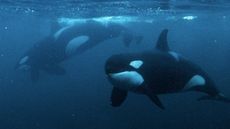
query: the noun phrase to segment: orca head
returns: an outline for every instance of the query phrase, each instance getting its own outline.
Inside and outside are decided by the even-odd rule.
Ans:
[[[22,57],[16,65],[15,68],[16,69],[24,71],[28,71],[31,69],[31,65],[30,61],[31,63],[30,59],[31,60],[29,56],[26,56]]]
[[[116,87],[120,89],[127,90],[134,90],[138,87],[141,86],[144,81],[144,79],[142,75],[140,74],[139,70],[142,66],[144,62],[142,60],[135,58],[131,55],[127,54],[121,54],[119,55],[114,55],[109,58],[106,62],[105,67],[105,71],[108,78],[111,83]]]

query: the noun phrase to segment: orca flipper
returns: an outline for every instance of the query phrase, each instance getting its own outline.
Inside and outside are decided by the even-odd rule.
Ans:
[[[66,72],[66,70],[60,66],[56,64],[52,64],[54,65],[47,65],[44,69],[45,71],[51,74],[62,75],[64,75]]]
[[[163,51],[169,51],[170,50],[168,46],[167,36],[168,32],[168,29],[164,29],[160,34],[160,37],[159,35],[158,40],[156,45],[156,49]]]
[[[165,109],[164,105],[162,103],[158,97],[159,96],[157,96],[153,94],[149,94],[147,95],[150,99],[150,100],[160,108],[163,110]]]
[[[117,107],[121,105],[123,103],[127,96],[128,92],[124,90],[121,90],[115,87],[114,87],[112,91],[111,98],[111,103],[112,101],[111,105],[114,107]]]
[[[211,96],[209,95],[203,96],[197,99],[198,101],[207,100],[212,100],[219,101],[223,102],[230,103],[230,99],[224,96],[224,95],[220,93],[215,96]]]
[[[39,70],[35,68],[32,68],[30,72],[31,72],[31,79],[33,82],[37,82],[39,78]]]

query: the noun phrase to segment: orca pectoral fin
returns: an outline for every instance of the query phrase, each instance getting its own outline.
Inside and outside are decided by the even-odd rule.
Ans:
[[[210,95],[203,96],[197,99],[198,101],[205,100],[212,100],[219,101],[227,103],[230,103],[230,99],[224,96],[224,95],[220,93],[215,96],[208,96]]]
[[[114,107],[117,107],[121,105],[125,100],[127,96],[128,92],[128,91],[117,89],[119,88],[114,87],[112,91],[111,98],[111,103],[112,101],[111,105]]]
[[[159,96],[157,96],[153,94],[149,94],[147,95],[150,99],[150,100],[160,108],[163,110],[165,109],[164,105],[162,103],[158,97]]]
[[[60,66],[56,64],[52,65],[49,65],[44,68],[46,72],[51,73],[49,74],[63,75],[66,73],[66,70]]]
[[[32,68],[31,71],[31,79],[33,82],[37,82],[39,78],[39,70],[34,68]]]

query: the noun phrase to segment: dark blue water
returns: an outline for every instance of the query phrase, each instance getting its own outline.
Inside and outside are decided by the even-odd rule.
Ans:
[[[199,102],[195,100],[203,94],[199,93],[186,93],[163,95],[159,96],[167,109],[163,111],[154,105],[144,96],[130,93],[128,98],[121,107],[115,108],[110,106],[110,95],[112,86],[105,77],[104,70],[104,65],[107,58],[112,55],[123,52],[137,52],[149,49],[154,46],[158,36],[162,29],[169,28],[169,44],[172,49],[196,63],[209,73],[216,83],[218,87],[225,95],[230,97],[230,43],[230,13],[230,9],[228,1],[207,0],[175,1],[166,0],[164,1],[102,1],[80,1],[76,2],[72,1],[55,1],[51,2],[41,1],[12,1],[0,1],[0,102],[0,129],[205,129],[226,129],[230,128],[230,104],[212,101],[205,101]],[[59,19],[60,24],[66,24],[66,20],[60,18],[69,18],[79,22],[85,19],[96,19],[103,22],[115,21],[126,25],[134,31],[144,35],[144,41],[140,44],[133,44],[128,48],[124,47],[119,38],[106,41],[82,54],[74,57],[60,64],[67,69],[67,74],[63,76],[58,76],[41,73],[41,79],[36,83],[31,82],[27,72],[14,71],[14,66],[23,53],[37,41],[42,39],[49,34],[51,30],[50,23],[53,19]]]

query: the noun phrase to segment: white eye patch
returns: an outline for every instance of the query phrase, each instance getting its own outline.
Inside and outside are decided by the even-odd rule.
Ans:
[[[30,56],[26,56],[22,58],[19,62],[20,65],[23,64],[28,61],[29,57]]]
[[[137,69],[138,69],[143,65],[143,61],[139,60],[133,60],[135,61],[131,61],[129,65]]]
[[[206,82],[204,78],[202,76],[198,75],[194,75],[187,83],[184,88],[186,90],[187,90],[195,86],[204,86]]]

